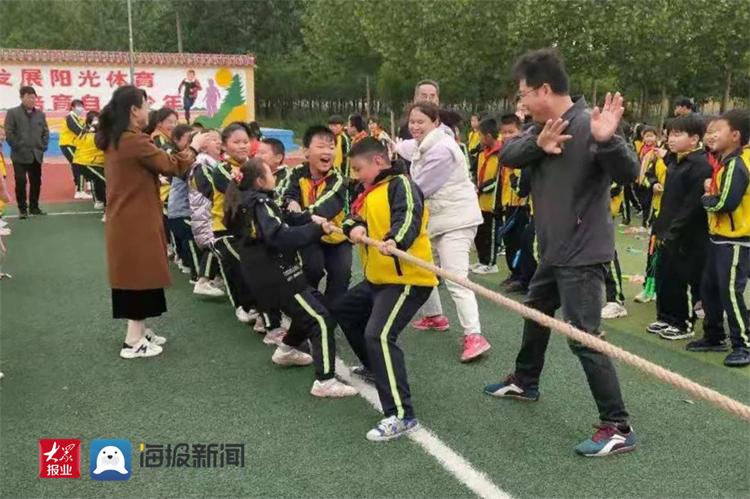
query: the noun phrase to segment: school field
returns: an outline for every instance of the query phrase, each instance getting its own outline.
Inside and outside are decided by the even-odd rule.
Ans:
[[[5,240],[10,251],[3,269],[14,277],[0,282],[0,403],[0,497],[82,497],[105,496],[154,497],[469,497],[477,493],[490,497],[748,497],[750,493],[750,434],[748,424],[621,364],[618,370],[639,442],[638,451],[601,460],[576,457],[572,446],[591,435],[597,415],[581,369],[562,337],[553,335],[538,404],[488,398],[481,389],[509,372],[520,342],[521,318],[486,302],[481,302],[482,324],[493,348],[487,358],[467,366],[458,362],[461,335],[456,327],[445,333],[427,333],[406,329],[402,337],[416,412],[426,430],[411,438],[386,444],[369,443],[364,436],[380,416],[363,396],[342,400],[318,400],[309,395],[313,369],[284,369],[271,364],[271,350],[252,329],[237,322],[228,303],[193,297],[186,276],[173,269],[174,285],[168,292],[169,313],[152,323],[154,330],[169,337],[164,354],[154,359],[126,361],[118,357],[125,324],[111,320],[101,214],[91,213],[90,203],[44,204],[51,216],[10,221],[14,234]],[[691,354],[684,351],[684,342],[667,342],[643,331],[653,316],[653,304],[637,305],[631,301],[639,286],[625,282],[630,317],[605,323],[608,341],[744,402],[750,404],[750,369],[731,370],[722,366],[723,354]],[[138,447],[142,444],[240,443],[245,445],[245,466],[208,469],[138,467]],[[88,479],[89,441],[99,438],[129,439],[133,447],[134,471],[129,481],[99,482]],[[39,438],[80,438],[82,479],[38,479]],[[625,274],[643,273],[645,240],[618,233],[618,245]],[[338,345],[342,362],[352,365],[354,358],[342,338]],[[479,282],[494,288],[503,276],[476,277]],[[446,293],[443,302],[454,325],[458,319]]]

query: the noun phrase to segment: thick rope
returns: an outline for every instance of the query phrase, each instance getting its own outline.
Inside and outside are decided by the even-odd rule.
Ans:
[[[696,397],[704,400],[750,423],[750,406],[744,404],[640,357],[630,353],[595,336],[580,330],[570,324],[545,314],[451,272],[445,270],[397,249],[392,249],[391,254],[401,259],[432,272],[437,275],[467,288],[495,303],[503,306],[514,312],[543,326],[560,333],[585,346],[632,366]],[[381,242],[365,236],[363,242],[368,245],[377,247]],[[337,232],[342,232],[337,226],[332,228]]]

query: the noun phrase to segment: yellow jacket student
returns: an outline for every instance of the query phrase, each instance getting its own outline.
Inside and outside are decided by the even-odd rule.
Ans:
[[[343,132],[336,135],[335,144],[335,149],[333,165],[345,178],[349,178],[349,159],[348,154],[351,147],[351,140],[345,132]]]
[[[715,174],[714,193],[702,196],[702,203],[708,214],[708,225],[709,233],[714,241],[729,240],[746,242],[750,243],[750,174],[747,163],[743,160],[742,150],[738,150],[722,159],[721,167]]]
[[[658,183],[663,187],[665,185],[667,172],[667,166],[662,158],[657,157],[655,161],[652,162],[646,172],[644,180],[644,185],[650,188],[653,193],[651,208],[651,210],[654,216],[658,216],[659,210],[661,205],[661,201],[663,193],[662,191],[657,192],[653,190],[653,186]]]
[[[396,242],[397,248],[427,262],[432,262],[432,251],[427,229],[429,215],[420,191],[412,181],[405,175],[402,167],[395,166],[380,173],[372,186],[365,190],[352,205],[352,214],[343,223],[344,232],[348,235],[351,230],[358,225],[365,226],[369,237],[378,240],[392,239]],[[368,282],[378,285],[391,284],[433,287],[439,283],[433,273],[393,256],[385,256],[376,248],[366,245],[360,245],[359,249],[365,277]]]
[[[477,181],[476,181],[479,198],[479,204],[482,212],[493,213],[497,210],[499,163],[499,152],[503,143],[498,141],[491,149],[484,149],[479,153],[477,168]]]
[[[85,118],[78,115],[75,111],[71,111],[63,122],[60,130],[59,141],[59,146],[68,146],[77,147],[77,141],[80,135],[84,130],[86,126]]]
[[[215,167],[202,166],[195,169],[194,173],[193,182],[194,187],[207,199],[211,200],[211,228],[214,234],[228,230],[224,223],[224,207],[225,193],[230,182],[232,182],[233,174],[238,170],[240,165],[230,158],[228,160],[219,162]]]
[[[345,217],[344,209],[347,197],[347,182],[343,174],[334,168],[331,168],[326,176],[319,179],[312,179],[309,165],[304,163],[293,169],[289,175],[286,189],[283,194],[284,199],[296,201],[303,209],[307,210],[312,214],[318,215],[328,219],[335,225],[340,227]],[[329,244],[339,244],[346,241],[346,237],[338,232],[322,236],[321,242]]]
[[[501,206],[504,208],[509,208],[521,206],[525,206],[527,203],[527,199],[518,195],[517,190],[512,187],[512,177],[514,176],[518,177],[520,171],[507,166],[501,166],[500,185],[501,192],[500,197]]]
[[[82,166],[100,167],[104,168],[104,153],[95,145],[95,129],[92,127],[88,127],[80,134],[76,141],[77,146],[73,158],[73,163]]]

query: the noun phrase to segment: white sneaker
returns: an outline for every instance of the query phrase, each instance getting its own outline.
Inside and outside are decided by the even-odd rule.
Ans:
[[[263,339],[263,343],[267,345],[277,345],[277,346],[281,345],[283,339],[287,332],[287,330],[282,328],[278,328],[266,333]]]
[[[191,274],[191,269],[181,263],[178,263],[177,265],[180,271],[184,274]]]
[[[163,346],[167,342],[167,338],[156,334],[150,328],[146,328],[145,332],[145,336],[148,341],[152,344],[158,346]]]
[[[80,196],[79,199],[87,200],[91,200],[93,199],[93,195],[87,192],[79,192]]]
[[[125,343],[124,342],[120,352],[120,357],[124,359],[130,359],[142,357],[152,357],[161,354],[163,350],[160,346],[155,345],[151,343],[144,337],[134,345],[130,346]]]
[[[104,203],[101,201],[95,201],[94,204],[94,209],[97,210],[103,210],[104,208]]]
[[[226,286],[224,281],[223,280],[220,276],[216,276],[212,281],[210,281],[211,285],[215,287],[224,291],[226,290]]]
[[[224,291],[218,288],[213,286],[210,281],[198,281],[195,285],[193,289],[193,293],[195,294],[207,296],[216,297],[224,296]]]
[[[310,392],[312,396],[323,398],[340,398],[353,396],[358,394],[358,391],[353,387],[341,382],[335,378],[332,378],[324,381],[316,380],[313,385]]]
[[[262,318],[260,313],[256,310],[255,309],[251,309],[247,312],[248,318],[249,316],[250,321],[257,320],[258,318]]]
[[[0,236],[10,236],[12,233],[11,229],[7,227],[0,227]]]
[[[608,302],[603,308],[601,312],[601,319],[614,319],[624,317],[628,315],[627,309],[622,305],[618,303],[614,302]]]
[[[241,322],[247,324],[251,322],[254,318],[255,317],[251,317],[249,313],[245,311],[242,307],[237,307],[235,313],[237,320]]]
[[[308,354],[293,348],[286,345],[281,345],[277,347],[272,356],[272,362],[278,365],[285,366],[306,366],[312,364],[313,360],[312,356]]]
[[[8,224],[4,219],[0,218],[0,228],[3,228],[8,226]]]
[[[255,323],[253,327],[253,330],[258,333],[262,333],[266,332],[266,328],[265,321],[262,315],[259,315],[256,319]]]
[[[478,274],[494,274],[499,272],[497,265],[481,265],[477,267],[471,272]]]
[[[484,265],[478,262],[475,262],[469,266],[469,270],[473,272],[476,268],[483,266]]]
[[[401,419],[395,416],[391,416],[381,420],[376,427],[370,430],[366,435],[367,440],[375,442],[381,442],[393,440],[409,434],[420,428],[419,422],[415,419]]]
[[[102,215],[101,222],[104,223],[106,222],[106,213]]]

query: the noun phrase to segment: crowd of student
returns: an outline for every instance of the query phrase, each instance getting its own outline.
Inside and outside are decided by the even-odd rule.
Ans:
[[[462,139],[459,117],[440,108],[437,82],[421,81],[397,141],[390,138],[376,118],[331,116],[327,125],[310,126],[303,137],[304,163],[287,167],[284,143],[263,136],[257,123],[234,122],[219,131],[178,123],[178,114],[167,107],[151,112],[144,130],[158,147],[170,154],[197,146],[191,166],[171,175],[159,174],[159,190],[170,259],[189,277],[195,295],[227,298],[237,319],[264,335],[263,342],[275,346],[271,361],[284,366],[315,365],[312,396],[345,398],[358,392],[335,377],[335,329],[338,324],[362,365],[352,371],[376,385],[386,417],[366,435],[370,440],[390,440],[417,428],[398,334],[410,323],[414,329],[446,331],[451,325],[443,313],[435,276],[392,255],[394,247],[461,275],[498,273],[497,254],[504,255],[509,276],[500,284],[504,291],[526,293],[538,264],[534,203],[530,191],[534,170],[509,163],[503,149],[517,137],[534,138],[534,126],[520,98],[516,113],[472,115],[466,141]],[[663,131],[639,123],[628,132],[641,166],[635,183],[611,184],[612,218],[620,214],[630,224],[631,210],[641,213],[650,234],[643,291],[634,299],[642,304],[656,299],[657,318],[646,330],[670,340],[690,338],[702,303],[704,337],[686,344],[689,351],[729,351],[723,324],[726,313],[731,347],[726,366],[750,365],[748,314],[743,294],[750,268],[750,156],[747,112],[733,111],[707,119],[689,110],[669,121]],[[105,154],[97,146],[98,115],[74,101],[60,137],[61,149],[72,165],[77,198],[89,198],[84,183],[90,181],[96,206],[106,210]],[[486,354],[492,348],[482,332],[475,293],[449,281],[445,282],[465,336],[459,360],[466,363]],[[606,273],[606,299],[601,318],[625,316],[621,274],[616,254]],[[143,335],[123,344],[120,354],[124,359],[160,355],[167,340],[147,329]],[[360,245],[364,280],[351,288],[352,248],[366,236],[382,242],[376,247]],[[518,399],[528,394],[506,380],[487,392],[501,396],[512,387]],[[470,252],[475,247],[478,261],[470,266]],[[586,112],[580,100],[575,112]]]

